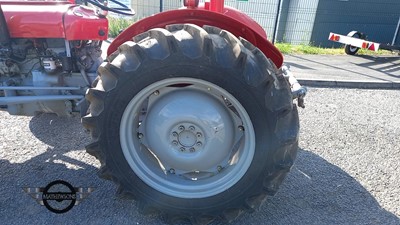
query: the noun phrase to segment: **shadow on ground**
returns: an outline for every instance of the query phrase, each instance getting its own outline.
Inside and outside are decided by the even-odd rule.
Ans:
[[[368,68],[382,73],[395,78],[400,78],[398,71],[400,71],[400,57],[386,57],[382,56],[376,57],[378,56],[361,55],[357,55],[354,57],[358,57],[369,60],[369,62],[361,63],[352,63],[356,66],[362,67],[364,68]]]
[[[0,217],[3,224],[54,224],[58,223],[69,224],[163,224],[164,220],[159,216],[154,215],[146,216],[140,215],[133,201],[121,200],[114,197],[115,187],[111,182],[100,180],[96,174],[98,169],[92,163],[95,159],[87,155],[83,150],[84,146],[89,140],[87,135],[79,123],[79,118],[61,118],[50,115],[41,115],[32,119],[30,123],[31,130],[35,136],[49,146],[47,151],[22,163],[11,164],[8,160],[0,159],[0,166],[2,187],[0,191],[0,201],[2,205],[0,212]],[[294,168],[285,181],[277,195],[269,199],[259,212],[245,215],[233,224],[400,224],[399,218],[383,209],[370,193],[366,190],[354,179],[338,167],[333,165],[317,155],[307,150],[300,150]],[[63,179],[78,187],[92,187],[96,189],[86,200],[67,213],[58,215],[50,212],[44,207],[39,205],[22,190],[23,187],[41,187],[56,179]]]
[[[346,74],[351,77],[355,77],[359,80],[368,79],[372,79],[380,81],[391,81],[400,78],[400,57],[370,56],[363,55],[349,56],[331,56],[297,55],[290,55],[291,61],[286,63],[300,70],[305,70],[312,74],[316,74],[319,79],[335,77],[341,74]],[[319,69],[310,69],[317,66]],[[345,76],[340,79],[348,79]],[[299,65],[301,61],[304,64]],[[334,72],[339,74],[332,73]],[[323,58],[316,58],[321,57]]]
[[[306,150],[300,150],[294,166],[276,196],[269,198],[259,213],[264,214],[263,217],[247,215],[236,224],[243,224],[250,219],[253,224],[400,224],[400,218],[382,208],[372,195],[351,176],[341,169],[315,154]]]

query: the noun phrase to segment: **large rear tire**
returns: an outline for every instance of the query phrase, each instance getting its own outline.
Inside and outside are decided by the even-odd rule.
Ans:
[[[154,29],[135,37],[133,41],[122,44],[110,63],[104,63],[99,69],[99,79],[97,85],[89,90],[86,97],[90,104],[90,114],[82,119],[83,124],[91,133],[94,142],[87,146],[87,152],[98,158],[101,163],[99,174],[102,178],[113,180],[118,186],[117,194],[122,197],[135,199],[143,213],[158,211],[165,215],[172,222],[183,220],[196,224],[206,224],[217,218],[230,222],[246,211],[256,211],[265,200],[266,196],[275,194],[288,171],[292,166],[297,153],[299,124],[297,110],[293,103],[289,85],[270,60],[257,48],[245,40],[237,38],[228,32],[214,27],[185,24],[168,26],[164,29]]]

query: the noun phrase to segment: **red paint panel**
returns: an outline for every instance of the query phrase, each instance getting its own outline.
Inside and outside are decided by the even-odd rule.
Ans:
[[[77,6],[70,9],[66,14],[64,20],[65,31],[67,40],[106,40],[108,35],[108,22],[106,18],[99,18],[93,10],[94,9],[82,6]]]
[[[1,6],[5,16],[10,34],[10,37],[15,38],[64,38],[65,36],[63,24],[63,15],[68,10],[71,5],[65,4],[58,4],[60,5],[50,4],[46,5],[42,4],[20,4],[12,2],[1,2]]]
[[[98,17],[92,8],[83,6],[79,6],[72,4],[68,1],[53,1],[39,2],[31,1],[1,1],[0,3],[5,16],[10,34],[10,37],[15,38],[64,38],[68,40],[106,40],[108,33],[108,23],[107,19]]]
[[[153,28],[163,28],[167,25],[181,23],[191,23],[199,26],[208,25],[215,26],[226,30],[238,37],[242,37],[255,45],[269,58],[273,61],[278,68],[282,66],[283,61],[283,57],[279,50],[267,40],[266,34],[262,27],[248,16],[241,12],[232,8],[225,7],[223,13],[217,13],[202,9],[185,9],[168,11],[151,16],[137,22],[120,34],[111,44],[108,49],[108,55],[112,54],[122,44],[138,34],[142,33]]]
[[[218,12],[223,12],[224,8],[224,1],[222,0],[210,0],[210,5],[211,11]]]

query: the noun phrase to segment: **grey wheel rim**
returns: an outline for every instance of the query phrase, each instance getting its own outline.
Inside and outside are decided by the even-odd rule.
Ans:
[[[237,183],[243,177],[250,166],[255,152],[255,133],[249,115],[237,99],[221,87],[204,80],[189,78],[170,78],[153,83],[142,90],[129,102],[123,114],[120,125],[120,142],[124,156],[134,173],[145,183],[156,190],[170,196],[185,198],[203,198],[213,196],[225,191]]]
[[[356,47],[350,45],[349,49],[351,52],[355,52],[360,48]]]

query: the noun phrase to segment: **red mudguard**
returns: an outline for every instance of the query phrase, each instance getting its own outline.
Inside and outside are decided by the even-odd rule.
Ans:
[[[265,32],[261,26],[247,15],[235,9],[226,6],[221,13],[214,12],[207,10],[203,7],[192,9],[183,9],[167,11],[148,17],[137,22],[128,28],[117,37],[111,44],[108,49],[108,55],[109,55],[116,51],[118,47],[125,42],[131,40],[135,36],[148,30],[155,28],[163,28],[168,24],[191,23],[199,26],[208,25],[215,26],[233,33],[235,36],[244,38],[256,46],[269,58],[273,61],[278,68],[282,67],[283,57],[279,50],[272,44],[268,40]]]

